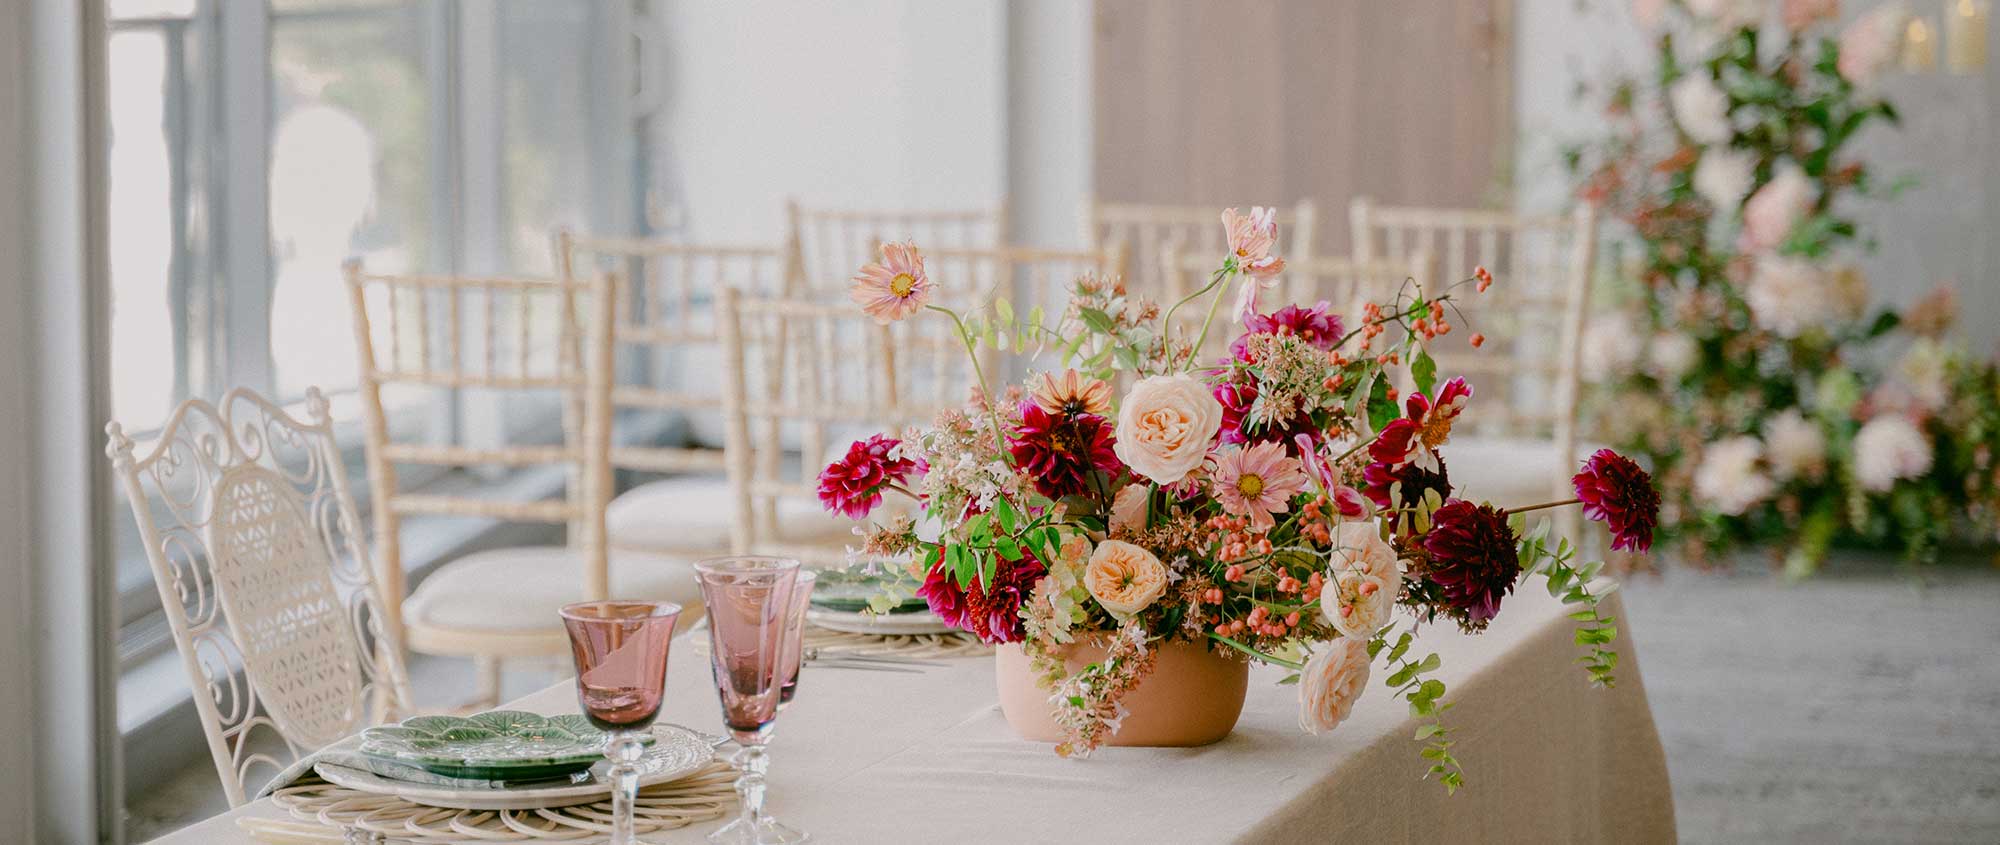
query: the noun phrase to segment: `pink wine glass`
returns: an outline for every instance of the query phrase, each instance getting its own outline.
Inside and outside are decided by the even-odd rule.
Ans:
[[[765,749],[777,715],[784,681],[786,629],[800,567],[798,560],[758,556],[733,556],[704,559],[695,564],[707,608],[711,643],[711,664],[726,727],[743,750],[738,757],[743,772],[735,783],[743,808],[739,818],[708,836],[710,841],[735,845],[767,845],[806,842],[809,836],[764,814],[765,780],[768,763]]]
[[[575,603],[560,608],[560,613],[569,637],[576,671],[579,700],[587,720],[608,733],[606,750],[613,790],[611,845],[636,845],[633,816],[638,784],[639,763],[645,747],[640,735],[652,725],[662,703],[670,644],[681,606],[670,602],[610,600]]]
[[[792,599],[786,622],[782,669],[784,673],[779,702],[779,712],[783,711],[795,695],[803,659],[803,634],[806,623],[806,613],[810,605],[811,594],[816,583],[816,572],[801,569],[794,584]]]

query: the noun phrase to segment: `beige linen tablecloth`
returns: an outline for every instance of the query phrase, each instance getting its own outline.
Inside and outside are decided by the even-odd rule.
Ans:
[[[1454,708],[1448,714],[1468,785],[1452,797],[1425,779],[1406,706],[1375,678],[1350,719],[1329,735],[1306,736],[1297,728],[1295,688],[1275,686],[1281,671],[1254,669],[1247,707],[1234,733],[1219,744],[1197,749],[1104,748],[1088,760],[1065,759],[1012,735],[996,706],[991,658],[964,659],[915,675],[811,667],[772,744],[770,809],[825,843],[915,842],[1302,843],[1671,842],[1676,834],[1664,758],[1640,679],[1634,639],[1622,618],[1617,688],[1589,689],[1563,609],[1535,581],[1507,600],[1490,632],[1471,638],[1439,625],[1427,628],[1414,651],[1440,653]],[[721,730],[709,671],[694,649],[682,647],[673,654],[664,719],[707,731]],[[281,811],[261,800],[158,841],[182,845],[254,842],[235,822],[240,815],[277,816]],[[566,682],[520,700],[515,706],[545,712],[576,712],[573,692]],[[656,843],[697,843],[717,822],[651,836]],[[1603,611],[1624,616],[1615,593]]]

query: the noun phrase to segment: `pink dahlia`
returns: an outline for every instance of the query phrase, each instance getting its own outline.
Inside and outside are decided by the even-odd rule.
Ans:
[[[1025,555],[1018,561],[997,560],[991,584],[958,585],[946,567],[944,551],[940,549],[938,560],[933,564],[917,594],[923,597],[932,612],[950,626],[973,633],[988,644],[1019,642],[1025,637],[1024,624],[1019,612],[1035,585],[1047,572],[1046,567],[1032,555]]]
[[[890,485],[906,481],[912,474],[924,470],[919,461],[891,456],[901,440],[878,434],[865,440],[855,441],[843,458],[829,465],[819,476],[817,495],[823,506],[831,513],[842,514],[854,519],[865,519],[882,500],[881,490]]]
[[[1114,450],[1113,427],[1102,417],[1087,413],[1053,415],[1032,401],[1020,404],[1022,421],[1009,437],[1009,449],[1017,467],[1029,476],[1038,492],[1053,499],[1089,492],[1089,473],[1098,471],[1115,474],[1123,467]]]
[[[1231,344],[1231,353],[1238,362],[1246,360],[1248,339],[1251,335],[1262,333],[1298,335],[1320,349],[1331,349],[1344,333],[1343,323],[1339,315],[1330,313],[1330,302],[1321,301],[1310,307],[1302,308],[1296,305],[1286,305],[1270,315],[1253,314],[1244,322],[1244,332]]]
[[[885,324],[901,320],[913,314],[925,304],[931,294],[931,284],[925,273],[923,257],[913,242],[884,243],[881,247],[882,260],[864,266],[851,281],[850,298],[879,323]]]
[[[1422,576],[1437,587],[1449,613],[1467,630],[1483,629],[1498,610],[1503,596],[1511,592],[1520,570],[1515,537],[1504,512],[1489,505],[1475,505],[1462,499],[1451,499],[1433,512],[1431,528],[1421,542],[1428,558],[1423,567]]]
[[[1406,418],[1415,423],[1417,436],[1424,446],[1434,449],[1447,441],[1453,423],[1463,412],[1473,394],[1473,390],[1462,377],[1455,377],[1438,386],[1434,397],[1413,391],[1405,402]]]
[[[1298,460],[1287,455],[1285,446],[1279,442],[1267,442],[1217,454],[1217,466],[1212,476],[1211,492],[1220,502],[1225,512],[1250,518],[1253,528],[1268,532],[1275,524],[1273,513],[1287,513],[1290,508],[1290,497],[1304,490],[1308,480]]]
[[[1573,477],[1573,484],[1587,518],[1606,523],[1613,535],[1612,550],[1650,551],[1661,501],[1649,475],[1633,461],[1609,449],[1600,449],[1587,460],[1582,470]]]

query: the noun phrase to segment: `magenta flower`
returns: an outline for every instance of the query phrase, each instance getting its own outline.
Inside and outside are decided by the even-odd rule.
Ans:
[[[1026,401],[1020,405],[1022,422],[1009,437],[1009,449],[1017,467],[1029,476],[1038,492],[1053,499],[1089,492],[1089,474],[1096,470],[1116,475],[1124,467],[1115,453],[1113,428],[1104,418],[1088,413],[1069,415],[1050,414],[1037,404]]]
[[[817,494],[823,506],[831,513],[846,515],[853,520],[865,519],[882,500],[881,491],[887,486],[905,481],[913,474],[924,470],[921,462],[890,455],[900,445],[900,440],[879,434],[865,440],[855,441],[842,459],[828,466],[819,476]]]
[[[1423,567],[1422,577],[1436,585],[1449,613],[1467,630],[1483,629],[1497,612],[1503,597],[1511,592],[1520,570],[1515,537],[1504,512],[1489,505],[1475,505],[1459,498],[1446,502],[1433,513],[1431,529],[1421,541],[1428,558]]]
[[[1454,377],[1438,387],[1434,398],[1414,391],[1405,402],[1406,418],[1415,423],[1418,436],[1424,446],[1434,449],[1447,441],[1453,422],[1461,415],[1473,394],[1472,388],[1460,377]]]
[[[996,560],[992,582],[984,585],[977,582],[962,587],[955,582],[945,563],[945,553],[941,547],[937,560],[928,571],[924,583],[916,592],[939,618],[952,627],[970,632],[988,644],[1018,642],[1025,638],[1024,624],[1019,612],[1021,605],[1048,570],[1039,560],[1027,553],[1018,561]]]
[[[1414,460],[1421,445],[1417,423],[1409,418],[1397,418],[1386,425],[1369,445],[1369,454],[1374,463],[1385,465],[1389,470],[1398,469]]]
[[[1661,501],[1649,475],[1633,461],[1609,449],[1600,449],[1586,461],[1583,468],[1572,480],[1586,517],[1607,524],[1613,535],[1612,550],[1650,551]]]
[[[1252,431],[1246,429],[1245,422],[1259,394],[1256,384],[1226,382],[1213,387],[1212,394],[1223,409],[1220,431],[1221,441],[1226,444],[1239,444],[1294,441],[1303,436],[1310,442],[1318,439],[1320,432],[1309,418],[1301,416],[1274,423],[1264,423]]]
[[[1270,315],[1254,314],[1245,321],[1243,333],[1232,342],[1231,353],[1236,360],[1245,362],[1249,335],[1261,333],[1298,335],[1318,348],[1330,349],[1345,332],[1340,316],[1330,312],[1330,303],[1323,300],[1310,307],[1302,308],[1296,305],[1286,305]]]

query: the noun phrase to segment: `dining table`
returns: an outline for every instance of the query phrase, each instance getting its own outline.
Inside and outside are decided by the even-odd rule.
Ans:
[[[1058,756],[1049,744],[1018,738],[999,711],[991,656],[939,659],[898,672],[809,664],[770,744],[768,810],[823,843],[940,843],[1673,842],[1676,834],[1667,767],[1641,679],[1638,642],[1614,592],[1599,607],[1618,624],[1616,682],[1609,689],[1590,686],[1568,608],[1547,595],[1538,581],[1521,583],[1485,632],[1467,635],[1445,621],[1421,626],[1413,654],[1438,653],[1450,708],[1444,715],[1465,782],[1454,794],[1427,777],[1418,719],[1384,682],[1381,663],[1347,719],[1332,731],[1310,736],[1299,727],[1297,686],[1281,684],[1288,670],[1256,665],[1240,721],[1226,739],[1193,748],[1104,747],[1084,758]],[[684,638],[673,648],[662,720],[719,734],[721,719],[705,651]],[[241,820],[285,818],[285,810],[262,798],[154,841],[167,845],[248,845],[259,841]],[[564,680],[507,706],[549,714],[578,712],[574,685]],[[645,835],[653,843],[699,843],[728,817]]]

